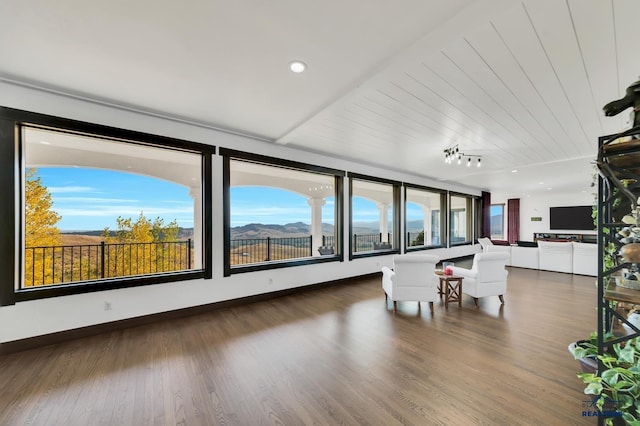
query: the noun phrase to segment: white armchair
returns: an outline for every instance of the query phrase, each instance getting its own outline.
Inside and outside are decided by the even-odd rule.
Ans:
[[[493,243],[490,238],[486,237],[482,237],[477,240],[481,247],[483,252],[487,252],[489,250],[487,250],[489,246],[493,246]]]
[[[418,301],[418,306],[421,301],[426,302],[430,302],[430,309],[433,313],[433,302],[439,300],[438,289],[438,280],[435,274],[435,268],[440,259],[438,256],[426,254],[422,255],[412,255],[397,255],[393,257],[393,270],[387,267],[382,267],[382,287],[385,293],[385,302],[392,299],[394,311],[397,306],[397,301]]]
[[[487,253],[479,253],[474,255],[472,267],[473,268],[469,269],[453,266],[453,274],[464,277],[462,285],[462,292],[472,297],[476,306],[478,306],[478,298],[489,296],[499,296],[500,301],[504,303],[503,295],[506,293],[508,272],[505,267],[508,258],[508,254],[503,252],[491,252]]]

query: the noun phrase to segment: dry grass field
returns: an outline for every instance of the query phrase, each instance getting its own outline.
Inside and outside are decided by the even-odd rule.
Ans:
[[[93,245],[100,244],[101,241],[103,241],[103,238],[99,236],[84,235],[66,234],[60,234],[60,241],[62,245],[74,246],[81,245]]]

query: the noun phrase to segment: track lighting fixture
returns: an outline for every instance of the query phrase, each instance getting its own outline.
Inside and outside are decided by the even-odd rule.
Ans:
[[[467,167],[470,167],[472,158],[477,158],[477,167],[481,167],[481,155],[466,154],[463,152],[461,152],[458,145],[453,146],[444,150],[445,158],[445,162],[448,164],[452,164],[457,158],[457,164],[462,164],[463,159],[467,157]]]

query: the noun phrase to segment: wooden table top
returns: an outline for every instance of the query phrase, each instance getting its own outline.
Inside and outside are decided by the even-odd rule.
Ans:
[[[435,275],[439,276],[439,278],[444,279],[448,279],[446,280],[452,279],[456,279],[456,280],[465,278],[463,276],[451,275],[447,275],[441,270],[436,270],[435,273]]]

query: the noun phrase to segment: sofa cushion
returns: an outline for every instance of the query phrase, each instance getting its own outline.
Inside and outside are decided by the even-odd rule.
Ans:
[[[598,257],[597,244],[581,243],[573,242],[573,273],[576,274],[592,276],[597,276],[598,272]]]
[[[573,248],[571,242],[560,242],[538,241],[539,253],[539,269],[544,270],[569,273],[573,273]]]
[[[533,247],[511,246],[511,266],[518,267],[534,269],[539,269],[539,250],[537,247]]]

